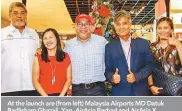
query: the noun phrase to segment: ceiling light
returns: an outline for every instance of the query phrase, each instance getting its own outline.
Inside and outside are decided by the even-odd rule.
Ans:
[[[146,6],[142,6],[141,9],[143,10],[145,7]]]
[[[137,15],[140,13],[138,12],[134,13]]]
[[[134,10],[133,7],[130,11],[131,14],[134,14]]]

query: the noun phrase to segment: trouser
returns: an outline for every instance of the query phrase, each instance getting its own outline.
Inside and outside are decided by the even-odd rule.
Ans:
[[[19,91],[13,92],[1,93],[1,96],[37,96],[37,91],[35,90],[28,90],[24,91]]]
[[[81,83],[83,84],[79,84],[77,85],[78,84],[73,84],[72,87],[72,96],[106,96],[106,90],[105,83],[103,82],[96,82],[92,83],[86,84]]]

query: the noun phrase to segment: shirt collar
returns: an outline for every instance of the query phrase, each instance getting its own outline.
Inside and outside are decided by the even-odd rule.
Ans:
[[[12,32],[16,31],[16,29],[11,23],[10,25],[10,29]]]
[[[10,29],[13,33],[14,32],[19,29],[15,28],[11,23],[10,25]],[[23,31],[24,33],[25,31],[28,32],[28,27],[26,25]]]
[[[91,33],[91,36],[87,42],[82,42],[78,40],[78,39],[76,35],[76,40],[78,44],[83,44],[81,45],[86,44],[90,44],[93,38]]]
[[[127,42],[131,43],[131,35],[127,41],[125,41],[120,38],[121,43],[126,43]]]

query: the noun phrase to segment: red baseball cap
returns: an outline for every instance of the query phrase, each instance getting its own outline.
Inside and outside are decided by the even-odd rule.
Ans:
[[[92,17],[86,14],[80,14],[78,15],[77,15],[75,19],[75,22],[76,24],[79,20],[83,18],[88,20],[88,22],[89,22],[93,25],[94,24],[93,19]]]

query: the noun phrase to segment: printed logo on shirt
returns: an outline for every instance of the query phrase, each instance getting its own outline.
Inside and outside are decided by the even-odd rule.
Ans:
[[[6,36],[9,38],[12,38],[14,36],[10,34]]]
[[[36,40],[33,36],[29,35],[29,39]]]

